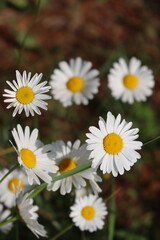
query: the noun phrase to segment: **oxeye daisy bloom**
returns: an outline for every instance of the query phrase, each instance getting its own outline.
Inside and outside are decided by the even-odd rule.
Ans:
[[[63,61],[59,63],[59,68],[61,69],[55,69],[52,75],[51,76],[51,80],[50,84],[52,88],[52,93],[55,99],[60,101],[63,105],[65,107],[70,106],[74,103],[78,105],[81,104],[87,105],[89,99],[93,99],[93,95],[97,93],[98,91],[98,86],[100,85],[98,75],[99,75],[99,71],[95,69],[91,70],[92,64],[92,63],[88,61],[84,61],[79,57],[75,58],[77,59],[70,59],[69,63]]]
[[[45,86],[47,83],[47,81],[40,83],[42,77],[42,73],[38,75],[37,72],[31,79],[31,72],[28,73],[28,77],[26,71],[23,72],[22,76],[18,70],[17,69],[16,74],[17,81],[13,80],[13,82],[7,81],[7,83],[10,87],[12,90],[5,89],[5,94],[3,94],[3,96],[8,98],[3,101],[11,104],[7,105],[7,109],[13,107],[15,108],[13,112],[13,117],[18,113],[20,115],[24,108],[24,110],[27,117],[28,117],[30,113],[33,117],[35,111],[39,116],[41,113],[39,109],[40,108],[47,110],[47,105],[49,104],[44,101],[44,100],[51,99],[51,97],[44,93],[48,92],[51,87],[49,86]]]
[[[10,216],[11,212],[11,211],[7,209],[5,211],[3,208],[2,204],[0,204],[0,223],[4,221],[6,220],[4,219],[6,219]],[[0,231],[4,233],[5,234],[6,234],[12,229],[13,225],[13,223],[9,223],[5,225],[1,227],[0,226]]]
[[[15,149],[18,155],[18,161],[21,166],[23,166],[28,176],[28,181],[31,186],[33,183],[33,179],[37,184],[41,184],[39,178],[48,183],[52,180],[51,175],[50,177],[49,173],[56,173],[58,169],[58,167],[56,166],[54,161],[49,158],[49,155],[50,145],[43,145],[42,141],[37,140],[38,134],[38,129],[34,129],[30,134],[30,129],[27,125],[23,133],[22,127],[18,124],[16,129],[15,127],[12,131],[12,134],[14,139],[17,146],[17,149]]]
[[[10,208],[16,205],[16,193],[28,187],[28,183],[27,176],[22,170],[15,170],[7,176],[0,185],[0,201],[4,203],[6,206]],[[1,178],[10,170],[6,169],[3,169],[0,173],[0,178]]]
[[[87,191],[86,188],[79,188],[81,189],[76,189],[75,194],[75,198],[78,199],[76,198],[81,198],[87,195]]]
[[[21,192],[18,197],[17,200],[17,205],[19,212],[19,214],[23,221],[30,230],[35,234],[38,239],[40,235],[42,237],[47,237],[47,234],[45,229],[43,225],[39,224],[37,220],[38,218],[37,210],[39,209],[37,205],[33,205],[33,199],[26,199],[29,197],[29,193],[23,194],[25,193]]]
[[[132,122],[127,123],[124,119],[121,123],[121,117],[120,113],[115,119],[111,112],[108,112],[106,122],[101,116],[98,123],[99,125],[99,129],[93,126],[92,125],[89,129],[91,133],[87,133],[86,135],[88,138],[86,141],[88,145],[87,149],[91,151],[90,158],[93,158],[92,165],[93,168],[97,168],[99,165],[104,174],[113,172],[112,173],[115,178],[118,174],[123,175],[125,170],[129,171],[131,166],[142,156],[135,150],[140,150],[142,146],[142,142],[134,140],[138,138],[139,129],[135,128],[131,129],[132,125]]]
[[[128,67],[127,64],[123,58],[119,58],[119,62],[114,63],[112,68],[110,70],[108,77],[108,85],[111,90],[112,94],[112,96],[116,98],[116,99],[120,99],[124,102],[128,102],[129,104],[133,104],[134,101],[145,101],[148,96],[152,95],[152,89],[154,86],[154,79],[152,71],[146,66],[141,66],[141,61],[137,59],[134,57],[132,57],[129,62],[129,63]]]
[[[86,150],[86,144],[83,144],[80,148],[80,142],[81,141],[77,140],[72,144],[69,140],[66,145],[63,141],[57,141],[52,143],[51,151],[53,158],[56,162],[59,168],[59,170],[57,174],[51,176],[54,177],[60,175],[74,169],[79,166],[89,161],[89,156],[90,152]],[[60,187],[60,193],[63,195],[67,194],[65,193],[70,193],[72,189],[72,184],[77,189],[81,189],[79,188],[84,187],[87,185],[86,180],[88,180],[91,186],[94,193],[100,192],[101,190],[97,183],[99,181],[101,181],[101,178],[95,174],[95,170],[91,168],[86,170],[85,170],[68,177],[61,180],[59,180],[53,183],[48,184],[47,189],[48,190],[57,191]]]
[[[104,219],[108,212],[107,213],[107,208],[105,204],[103,202],[102,198],[98,198],[98,196],[90,194],[89,196],[81,197],[83,198],[78,198],[73,206],[71,206],[71,211],[70,216],[77,227],[79,227],[81,231],[88,230],[89,232],[93,232],[99,229],[102,229],[104,225]]]

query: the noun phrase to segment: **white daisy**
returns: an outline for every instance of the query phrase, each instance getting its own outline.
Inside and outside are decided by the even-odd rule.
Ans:
[[[71,211],[70,216],[77,227],[79,227],[81,231],[87,230],[90,232],[92,232],[103,228],[104,224],[104,219],[108,212],[107,213],[107,208],[105,204],[103,202],[102,198],[99,198],[95,195],[91,195],[87,196],[77,199],[76,200],[75,204],[71,207]]]
[[[75,198],[78,199],[76,198],[81,198],[87,195],[87,189],[85,188],[79,188],[81,189],[76,189],[75,194]]]
[[[68,63],[64,61],[60,62],[59,65],[60,70],[56,68],[51,76],[51,80],[50,84],[52,88],[52,93],[55,99],[60,101],[63,105],[65,107],[70,106],[74,103],[78,105],[82,103],[82,104],[87,105],[88,103],[88,99],[93,99],[93,95],[97,93],[98,91],[98,86],[100,85],[98,75],[99,75],[99,71],[95,69],[91,70],[92,64],[92,63],[87,61],[83,61],[80,57],[75,58],[77,59],[70,59],[70,62]]]
[[[44,101],[44,100],[51,99],[51,97],[44,93],[48,92],[51,87],[49,86],[45,86],[47,83],[47,81],[40,83],[42,77],[42,73],[38,75],[37,72],[31,79],[31,73],[29,72],[27,77],[27,75],[26,71],[24,71],[22,76],[18,70],[16,72],[17,83],[14,79],[12,83],[8,81],[7,80],[7,84],[11,87],[12,90],[4,89],[6,90],[4,90],[6,94],[3,94],[3,96],[9,98],[3,101],[6,102],[11,103],[7,106],[7,110],[8,109],[12,107],[15,107],[13,114],[13,118],[17,113],[19,114],[24,110],[27,117],[28,117],[30,113],[33,117],[35,112],[40,115],[41,113],[39,109],[40,108],[47,110],[47,105],[49,104]]]
[[[133,104],[134,100],[139,101],[145,101],[148,96],[152,95],[152,89],[154,86],[154,79],[152,71],[145,66],[141,66],[141,61],[137,59],[134,57],[132,57],[129,62],[129,66],[128,66],[123,58],[120,58],[118,64],[117,62],[113,64],[113,68],[110,69],[110,72],[108,76],[108,85],[111,90],[112,94],[116,99],[120,99],[124,102],[129,102],[127,103]]]
[[[79,166],[88,162],[89,160],[89,156],[90,152],[86,150],[86,144],[85,144],[80,147],[80,142],[81,141],[77,140],[72,145],[70,141],[68,141],[66,145],[63,141],[57,141],[53,143],[52,144],[52,148],[53,160],[55,160],[59,168],[59,170],[57,174],[52,176],[53,177],[67,172]],[[86,180],[89,180],[90,186],[91,184],[92,190],[96,193],[101,191],[101,190],[96,182],[101,180],[101,178],[95,173],[94,169],[91,168],[84,171],[82,171],[76,174],[58,181],[49,184],[47,187],[48,190],[57,191],[60,187],[60,192],[63,196],[64,195],[71,192],[72,188],[72,183],[76,189],[79,189],[86,186]]]
[[[96,172],[93,172],[94,177],[94,181],[90,180],[89,181],[89,186],[88,186],[84,188],[83,187],[79,189],[76,189],[75,192],[75,197],[78,198],[83,197],[89,194],[92,194],[93,191],[96,196],[97,194],[97,193],[101,192],[101,188],[98,186],[97,182],[101,182],[102,181],[101,177],[98,176]]]
[[[43,145],[42,141],[37,140],[38,134],[38,129],[34,129],[30,135],[30,129],[27,125],[25,128],[25,131],[23,132],[22,128],[18,123],[17,127],[17,131],[15,128],[12,130],[12,134],[17,145],[17,149],[16,151],[18,155],[18,160],[19,164],[23,166],[28,176],[28,181],[31,186],[33,184],[33,180],[38,184],[40,184],[39,178],[48,183],[52,180],[51,176],[49,176],[49,173],[56,173],[58,169],[58,167],[56,166],[54,161],[49,158],[49,155],[50,145]]]
[[[88,129],[92,132],[85,135],[89,138],[85,141],[88,143],[87,149],[91,151],[90,158],[93,158],[92,165],[93,168],[97,168],[100,164],[100,168],[103,172],[103,174],[108,173],[112,173],[116,177],[118,173],[122,175],[124,173],[124,169],[129,171],[131,166],[141,157],[139,153],[134,150],[140,150],[143,143],[139,141],[135,141],[138,137],[139,128],[135,128],[131,129],[132,122],[127,123],[124,119],[121,123],[121,117],[120,113],[115,119],[111,112],[108,112],[106,122],[100,117],[99,124],[99,129],[93,126]]]
[[[11,213],[11,211],[7,209],[5,210],[4,210],[2,205],[0,203],[0,223],[4,221],[4,220],[8,218]],[[6,234],[12,229],[13,225],[13,223],[9,223],[5,225],[1,227],[0,226],[0,231],[4,233],[5,234]]]
[[[16,196],[17,190],[20,191],[25,188],[28,187],[28,182],[26,174],[21,170],[14,170],[14,172],[10,173],[3,181],[0,185],[0,201],[4,203],[6,206],[10,208],[16,205]],[[2,178],[9,170],[7,169],[3,169],[0,173],[0,178]]]
[[[24,192],[21,192],[18,197],[17,200],[17,205],[19,212],[19,214],[24,222],[31,231],[39,238],[39,236],[43,237],[47,237],[47,235],[46,230],[45,230],[43,225],[39,224],[37,220],[38,218],[38,214],[35,212],[39,209],[38,206],[34,205],[33,204],[33,199],[26,199],[29,197],[29,193],[25,194],[22,193]]]

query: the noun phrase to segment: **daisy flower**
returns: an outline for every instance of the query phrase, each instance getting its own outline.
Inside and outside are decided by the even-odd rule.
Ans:
[[[39,224],[37,220],[38,218],[38,214],[35,212],[39,209],[37,205],[33,205],[33,199],[26,199],[29,197],[29,193],[23,194],[25,193],[21,192],[18,197],[17,200],[17,205],[19,212],[19,214],[23,221],[30,230],[35,234],[38,239],[40,235],[42,237],[47,237],[47,235],[46,230],[45,230],[43,225]]]
[[[11,211],[7,209],[5,211],[3,208],[2,204],[0,204],[0,224],[2,222],[7,218],[8,218],[11,213]],[[0,231],[4,233],[5,234],[6,234],[12,229],[13,225],[13,223],[9,223],[5,225],[1,227],[0,226]]]
[[[134,57],[132,57],[129,62],[129,66],[128,66],[123,58],[120,58],[118,64],[117,62],[113,64],[113,68],[110,69],[110,72],[108,76],[108,85],[111,90],[112,94],[116,99],[120,99],[124,102],[129,102],[127,103],[133,104],[134,100],[139,101],[145,101],[148,96],[152,95],[152,89],[154,86],[154,79],[152,71],[145,66],[141,66],[141,61],[137,59]]]
[[[99,229],[102,229],[104,225],[104,219],[108,212],[107,213],[107,208],[105,204],[103,202],[102,198],[97,198],[99,197],[91,194],[89,196],[81,197],[83,198],[78,198],[73,206],[71,206],[71,211],[70,216],[77,227],[79,227],[81,231],[88,230],[89,232],[93,232]]]
[[[35,112],[40,115],[41,113],[39,109],[40,108],[47,110],[47,105],[49,104],[44,101],[44,100],[51,99],[51,97],[44,93],[48,92],[51,87],[49,86],[45,86],[47,83],[47,81],[40,83],[42,77],[42,73],[38,75],[37,72],[31,79],[31,72],[28,73],[28,77],[26,71],[23,72],[22,76],[18,70],[17,69],[16,74],[17,81],[13,80],[13,82],[7,81],[7,83],[10,87],[12,90],[5,89],[5,94],[3,94],[3,96],[8,98],[3,102],[11,103],[7,106],[7,109],[13,107],[15,108],[13,112],[13,117],[18,113],[20,115],[24,108],[24,110],[27,117],[28,117],[30,113],[33,117]]]
[[[70,141],[68,141],[66,145],[63,141],[57,141],[52,143],[52,149],[51,151],[53,156],[53,160],[55,160],[59,168],[59,170],[57,174],[51,176],[54,177],[60,175],[69,171],[89,161],[89,156],[90,152],[86,150],[86,144],[85,144],[80,147],[80,142],[81,141],[77,140],[72,145]],[[70,193],[72,189],[72,184],[77,189],[79,189],[86,186],[86,180],[89,180],[89,182],[91,186],[93,191],[96,193],[101,191],[97,183],[97,181],[101,181],[101,178],[95,174],[95,170],[91,168],[86,170],[85,170],[63,179],[49,184],[47,187],[48,190],[57,191],[60,187],[60,193],[63,195],[67,194],[65,193]]]
[[[4,203],[6,206],[10,208],[16,205],[16,196],[17,190],[20,191],[25,188],[28,187],[28,182],[26,174],[21,170],[14,170],[14,172],[11,172],[3,181],[0,186],[0,201]],[[0,173],[0,178],[1,178],[10,170],[6,169],[3,169]]]
[[[16,153],[17,151],[18,156],[18,160],[19,164],[23,166],[28,176],[28,181],[31,186],[33,184],[33,180],[38,184],[40,184],[39,178],[48,183],[52,180],[51,176],[49,176],[49,173],[56,173],[58,169],[58,167],[56,166],[54,161],[49,158],[49,154],[50,146],[48,145],[43,145],[42,141],[37,140],[38,134],[38,129],[34,129],[30,134],[30,128],[26,125],[25,130],[23,133],[22,127],[18,124],[16,129],[15,127],[12,131],[12,134],[14,139],[17,146]]]
[[[121,123],[121,117],[120,113],[115,119],[111,112],[108,112],[106,122],[101,116],[98,123],[99,125],[99,129],[93,126],[88,129],[92,132],[85,135],[89,138],[85,141],[88,143],[87,149],[91,151],[90,158],[93,158],[92,165],[93,168],[97,168],[100,164],[100,168],[103,172],[103,174],[112,172],[112,173],[115,178],[118,174],[122,175],[125,170],[129,171],[131,166],[142,156],[135,150],[140,150],[143,143],[139,141],[135,141],[138,137],[139,128],[135,128],[131,129],[132,125],[132,122],[127,123],[124,119]]]
[[[91,70],[92,64],[92,63],[88,61],[84,61],[79,57],[75,58],[77,59],[70,59],[69,63],[63,61],[59,63],[59,68],[61,69],[55,69],[52,75],[51,76],[51,80],[50,84],[52,88],[52,93],[55,99],[60,101],[63,105],[65,107],[70,106],[74,103],[78,105],[82,103],[82,104],[87,105],[89,99],[93,99],[93,95],[97,93],[98,91],[98,86],[100,85],[98,75],[99,75],[99,71],[95,69]]]
[[[76,189],[75,193],[75,197],[76,199],[79,198],[83,197],[87,195],[87,191],[86,188],[79,188],[81,189]]]

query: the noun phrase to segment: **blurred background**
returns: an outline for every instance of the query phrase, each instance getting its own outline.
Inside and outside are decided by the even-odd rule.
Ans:
[[[19,123],[23,126],[29,125],[31,128],[38,127],[40,132],[40,138],[45,144],[56,140],[73,141],[78,138],[84,143],[90,124],[97,126],[99,116],[106,118],[106,114],[109,110],[116,115],[120,112],[127,121],[133,121],[135,127],[140,128],[140,140],[144,142],[160,134],[160,73],[159,69],[160,49],[160,6],[159,1],[139,0],[120,0],[41,0],[39,13],[37,7],[37,1],[31,0],[2,0],[0,4],[0,120],[1,127],[0,134],[0,150],[10,147],[9,140],[11,136],[10,130]],[[50,81],[50,76],[61,60],[67,60],[79,56],[85,60],[92,61],[94,68],[100,69],[100,77],[101,85],[98,93],[88,106],[72,106],[65,109],[59,101],[49,100],[48,111],[42,111],[42,115],[26,118],[24,114],[18,115],[13,119],[12,115],[13,109],[7,110],[2,96],[4,88],[8,88],[5,81],[15,79],[15,70],[37,73],[43,73],[43,80]],[[134,165],[130,171],[116,178],[116,188],[120,190],[116,196],[116,226],[115,239],[122,240],[160,240],[159,206],[160,192],[160,150],[158,141],[143,148],[141,152],[142,158]],[[128,60],[133,56],[138,58],[153,71],[156,82],[153,95],[144,103],[135,103],[131,106],[115,100],[107,86],[107,74],[114,61],[121,57]],[[50,239],[72,223],[69,217],[69,207],[74,201],[74,195],[62,196],[58,192],[54,193],[45,191],[34,199],[40,207],[39,213],[40,217],[39,221],[46,227]],[[80,239],[84,240],[97,239],[107,239],[108,223],[107,217],[104,229],[93,234],[82,233],[75,226],[59,239]],[[0,157],[0,168],[7,167],[18,162],[15,152]],[[20,223],[20,239],[37,239],[24,225]],[[103,181],[101,185],[103,191],[101,195],[105,200],[109,195],[110,178],[103,177]],[[14,240],[15,227],[10,234],[6,236],[0,233],[0,240]],[[26,38],[26,34],[37,13],[37,18]]]

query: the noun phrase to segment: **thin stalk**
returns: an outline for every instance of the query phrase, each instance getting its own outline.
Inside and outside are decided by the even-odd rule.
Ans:
[[[109,225],[108,230],[109,228],[108,235],[108,240],[113,240],[114,236],[115,222],[116,217],[115,214],[115,199],[114,194],[113,196],[114,190],[115,180],[113,176],[111,178],[111,192],[112,198],[111,196],[109,210],[110,211],[109,218]]]
[[[19,51],[19,57],[18,64],[18,68],[20,68],[22,59],[22,55],[25,47],[25,43],[29,34],[31,30],[39,15],[40,9],[40,4],[41,0],[38,0],[38,2],[36,8],[36,12],[32,22],[31,23],[26,33],[22,42],[21,47]]]
[[[0,223],[0,227],[1,227],[9,223],[14,222],[18,220],[18,219],[17,215],[16,217],[10,218],[10,219]]]
[[[19,224],[17,220],[16,225],[16,240],[19,240]]]
[[[104,200],[105,203],[115,196],[116,195],[118,194],[121,189],[120,187],[119,189],[118,189],[112,194]]]
[[[59,175],[52,179],[52,182],[56,182],[57,181],[68,177],[78,173],[87,169],[91,167],[91,161],[88,162],[78,167],[63,174]],[[26,192],[27,193],[32,191],[34,190],[36,191],[32,193],[29,197],[29,198],[33,198],[34,197],[46,188],[47,184],[48,183],[42,183],[41,185],[37,186]],[[110,205],[114,207],[115,205],[114,194],[115,196],[114,191],[114,186],[112,186],[113,188],[113,189],[110,196],[109,195],[109,200],[111,197],[111,203]],[[159,139],[160,139],[160,136],[159,136],[155,138],[146,142],[143,144],[144,146],[150,143]],[[112,216],[112,213],[110,216],[111,216],[111,222],[113,222],[115,221],[115,217],[116,216]],[[111,185],[113,185],[112,181],[114,181],[112,177],[111,183],[112,183]],[[111,232],[113,231],[113,233],[114,233],[113,229]],[[111,237],[109,240],[112,239]],[[107,198],[106,202],[108,200]],[[115,213],[113,214],[114,215],[115,215]]]
[[[59,233],[49,240],[55,240],[62,236],[64,234],[74,226],[74,223],[73,223],[67,227]]]
[[[16,150],[12,147],[5,149],[0,151],[0,156],[10,153],[15,151]]]
[[[151,143],[160,139],[160,136],[158,136],[150,140],[145,142],[144,144],[143,142],[143,146],[144,146]]]
[[[90,161],[76,168],[65,173],[55,177],[55,178],[52,179],[52,182],[56,182],[57,181],[73,175],[85,170],[89,168],[91,168],[91,166],[92,162]]]
[[[52,182],[56,182],[57,181],[73,175],[85,170],[91,167],[91,161],[88,162],[78,167],[63,174],[59,175],[52,179]],[[42,184],[37,187],[36,187],[36,191],[29,196],[28,198],[32,198],[34,197],[42,191],[47,185],[47,183],[42,183]],[[35,186],[33,189],[29,190],[29,192],[30,192],[35,189]]]
[[[86,240],[85,233],[84,231],[80,232],[82,233],[82,240]]]
[[[35,193],[34,191],[28,198],[29,199],[33,198],[37,195],[47,187],[47,183],[43,183],[37,187],[36,187]],[[35,189],[35,186],[34,188],[28,191],[29,192],[30,192]],[[26,192],[25,193],[26,195]]]
[[[12,168],[0,179],[0,183],[12,172],[19,167],[19,164],[16,165]]]
[[[17,220],[15,226],[16,224],[15,228],[16,226],[16,240],[19,240],[19,220],[18,222]],[[19,216],[18,207],[16,207],[16,216]],[[17,199],[16,201],[16,206],[17,204]]]

